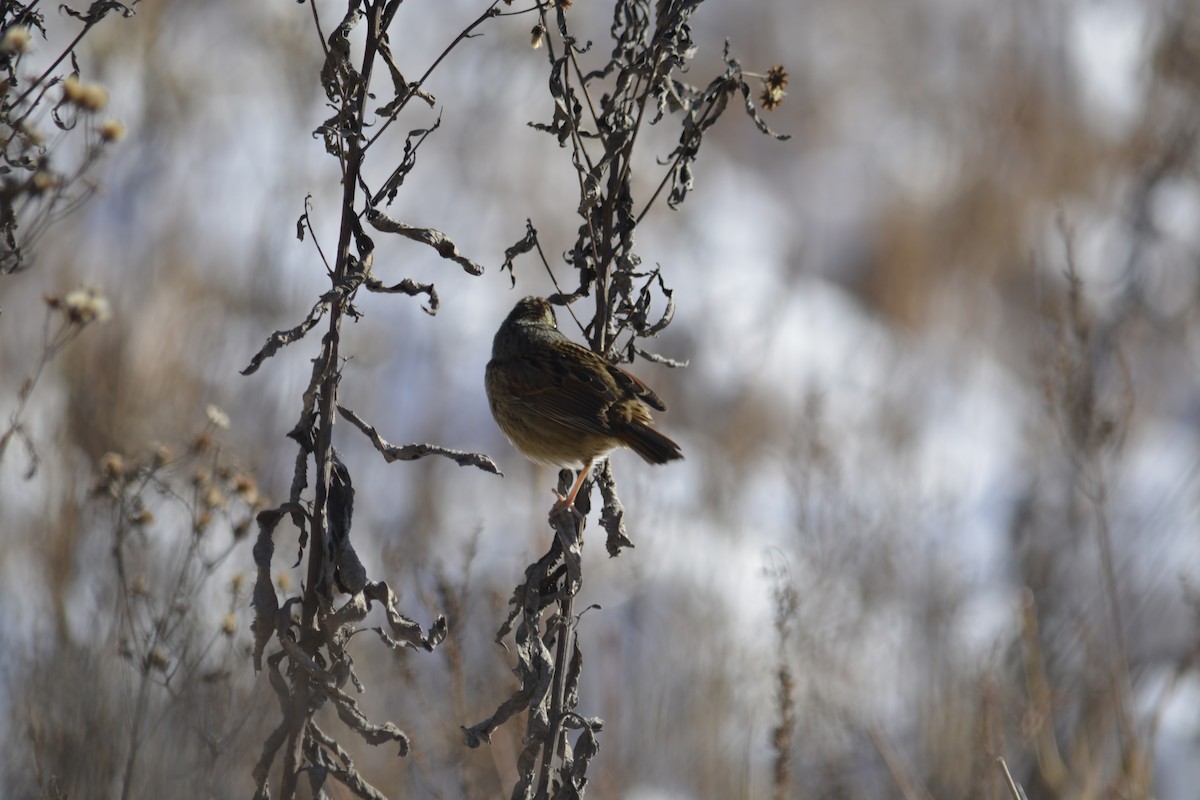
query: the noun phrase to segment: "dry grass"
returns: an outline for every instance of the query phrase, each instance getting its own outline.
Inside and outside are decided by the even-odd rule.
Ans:
[[[617,455],[612,466],[633,548],[610,560],[590,527],[581,557],[585,582],[567,606],[560,581],[524,621],[555,653],[573,631],[585,661],[572,682],[583,719],[603,718],[586,784],[594,797],[1163,797],[1173,752],[1191,747],[1176,718],[1195,669],[1194,561],[1183,522],[1195,517],[1196,469],[1186,452],[1194,405],[1195,251],[1196,12],[1185,2],[1150,9],[1135,113],[1127,119],[1091,104],[1073,54],[1073,22],[1088,4],[947,9],[920,3],[915,27],[882,2],[779,5],[770,24],[711,5],[691,20],[701,49],[692,81],[714,63],[728,24],[735,51],[786,62],[792,79],[771,124],[796,138],[776,148],[723,121],[700,153],[692,199],[675,215],[646,214],[636,249],[675,292],[676,318],[652,349],[694,364],[688,371],[637,366],[673,407],[662,423],[688,454],[676,472],[649,472]],[[490,272],[479,278],[374,227],[376,289],[438,283],[442,310],[428,319],[429,297],[361,297],[362,322],[344,325],[337,353],[323,348],[324,323],[247,379],[234,376],[271,330],[294,327],[329,285],[313,236],[334,269],[365,259],[360,232],[341,213],[341,165],[305,132],[325,116],[311,13],[157,4],[90,30],[78,54],[85,84],[108,70],[109,103],[131,122],[127,142],[103,144],[114,168],[87,207],[21,248],[22,270],[0,277],[0,505],[3,628],[0,795],[18,797],[252,795],[264,741],[283,716],[270,664],[255,678],[249,602],[255,513],[297,500],[312,537],[315,490],[293,491],[299,461],[315,487],[319,461],[284,438],[314,385],[315,430],[335,416],[328,380],[346,378],[339,400],[365,420],[361,431],[345,416],[330,435],[354,481],[353,550],[372,579],[386,575],[398,608],[427,625],[444,613],[448,635],[434,654],[382,647],[374,625],[397,637],[377,604],[352,638],[304,643],[319,669],[277,667],[284,688],[334,672],[365,720],[396,720],[412,744],[408,757],[357,741],[329,703],[310,718],[321,731],[288,768],[346,750],[323,769],[361,775],[387,796],[496,798],[541,771],[518,768],[529,721],[509,720],[478,750],[464,747],[461,729],[488,717],[520,684],[523,654],[493,644],[525,565],[557,536],[542,521],[552,475],[526,470],[491,427],[480,395],[487,340],[511,299],[494,269],[529,215],[542,238],[515,262],[519,292],[549,294],[542,257],[570,295],[580,281],[558,260],[581,227],[569,125],[566,150],[523,124],[548,118],[545,46],[564,52],[551,8],[543,50],[527,50],[532,14],[499,20],[483,39],[464,40],[426,85],[446,111],[401,190],[394,217],[441,228]],[[390,43],[410,81],[483,9],[425,11]],[[264,579],[280,603],[316,589],[285,514]],[[507,472],[504,481],[447,463],[384,463],[421,454],[383,439],[492,453]],[[364,179],[377,190],[401,159],[408,129],[432,127],[436,111],[389,128]],[[192,30],[279,66],[229,77]],[[78,285],[103,284],[111,320],[73,319],[65,300]],[[608,20],[577,2],[566,18],[606,58]],[[262,655],[302,640],[303,615],[280,613]],[[938,438],[950,429],[957,445],[1002,449],[994,474]],[[267,160],[247,129],[266,97],[273,105]],[[839,362],[822,372],[791,346],[799,330]],[[821,292],[843,301],[827,330],[804,327]],[[646,149],[632,191],[648,200],[662,173]],[[83,121],[60,141],[87,155],[99,128]],[[260,199],[245,230],[224,209],[242,195]],[[288,243],[306,192],[314,195],[303,245]],[[318,4],[326,40],[343,10]],[[538,109],[476,121],[471,109]],[[674,138],[653,127],[641,135],[670,151]],[[376,110],[392,84],[378,63]],[[603,325],[573,335],[607,345]],[[567,685],[551,710],[563,728]],[[18,222],[38,231],[37,203]],[[279,759],[265,782],[284,783]],[[407,50],[402,36],[432,30]],[[651,310],[667,305],[653,283]]]

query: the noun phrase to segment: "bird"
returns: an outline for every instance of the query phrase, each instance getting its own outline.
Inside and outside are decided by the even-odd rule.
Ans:
[[[572,341],[558,329],[553,307],[542,297],[526,297],[517,302],[494,336],[492,355],[485,372],[485,387],[491,410],[497,424],[515,448],[531,461],[554,467],[579,469],[578,477],[567,495],[560,494],[550,513],[573,508],[576,496],[594,464],[619,447],[630,448],[650,464],[664,464],[684,457],[678,444],[652,427],[651,409],[666,412],[666,403],[642,381],[586,347]]]

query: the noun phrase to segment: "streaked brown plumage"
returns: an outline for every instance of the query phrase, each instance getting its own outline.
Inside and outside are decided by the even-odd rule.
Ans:
[[[492,356],[485,373],[485,384],[491,410],[500,428],[523,455],[538,463],[582,470],[572,489],[555,507],[570,507],[593,463],[619,447],[628,447],[654,465],[684,457],[677,444],[651,427],[650,409],[666,411],[666,404],[638,378],[604,360],[600,355],[570,340],[557,329],[554,311],[545,299],[528,296],[517,303],[495,335]]]

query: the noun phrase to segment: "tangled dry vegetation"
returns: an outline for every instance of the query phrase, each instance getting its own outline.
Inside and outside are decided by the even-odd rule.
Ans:
[[[998,20],[989,5],[778,4],[778,30],[690,0],[617,0],[603,13],[561,0],[423,9],[394,0],[259,7],[97,3],[51,15],[36,3],[0,3],[0,233],[0,524],[2,528],[0,794],[15,797],[581,797],[1183,797],[1198,732],[1177,721],[1195,713],[1195,557],[1183,522],[1195,518],[1196,208],[1199,9],[1184,1],[1145,10],[1136,114],[1099,122],[1070,53],[1087,4],[1021,8]],[[480,360],[514,286],[568,305],[571,337],[653,379],[673,408],[662,424],[684,442],[687,462],[657,473],[606,463],[577,505],[592,518],[546,517],[548,475],[525,471],[483,415]],[[231,64],[190,70],[194,31],[231,38]],[[241,115],[271,102],[269,156],[252,181],[255,141]],[[314,141],[328,165],[325,176],[271,163],[309,164]],[[226,141],[213,110],[243,100]],[[129,135],[107,106],[140,109]],[[253,239],[236,238],[236,218],[250,216]],[[120,82],[122,58],[140,82]]]

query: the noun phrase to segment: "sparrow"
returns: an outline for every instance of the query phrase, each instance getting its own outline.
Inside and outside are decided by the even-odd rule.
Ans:
[[[526,297],[518,302],[497,331],[485,376],[485,386],[492,414],[503,432],[517,450],[534,462],[561,468],[579,469],[579,475],[567,496],[559,495],[551,513],[574,507],[575,498],[593,465],[619,447],[628,447],[652,465],[684,458],[679,445],[652,427],[651,410],[666,411],[666,404],[645,383],[588,348],[574,342],[558,330],[555,312],[544,298]]]

